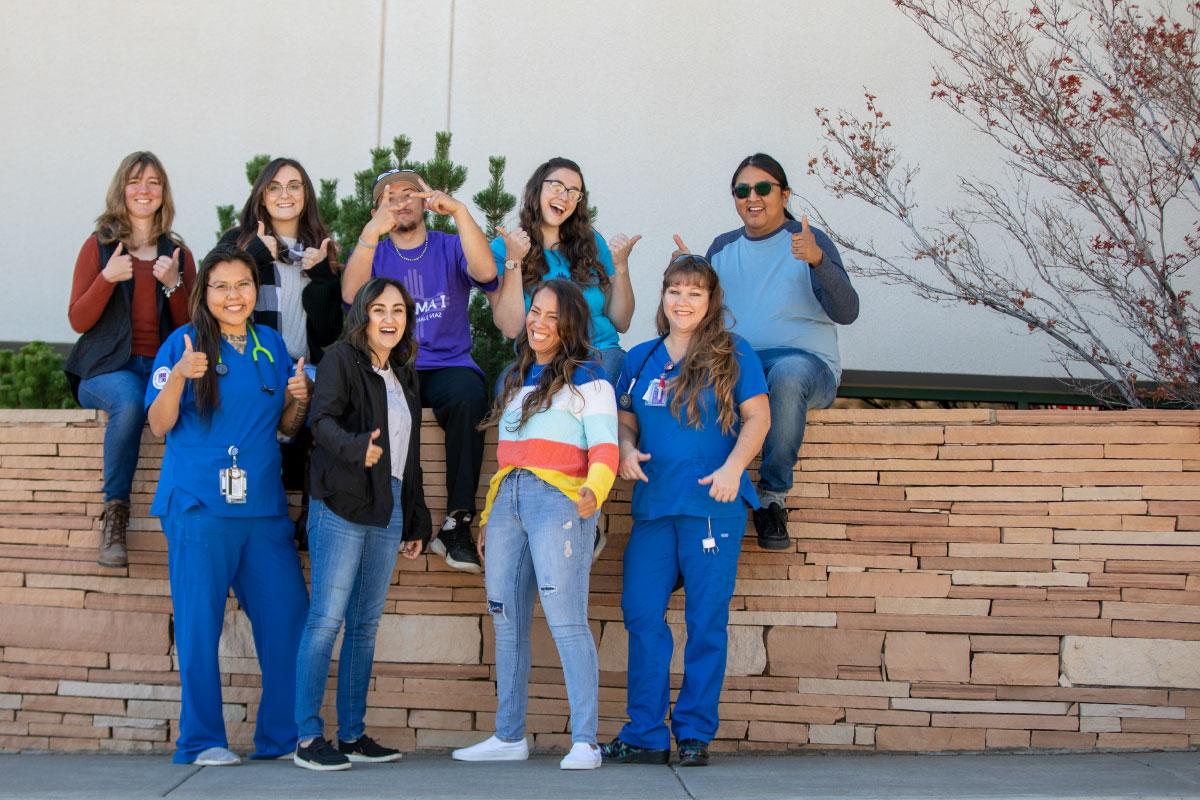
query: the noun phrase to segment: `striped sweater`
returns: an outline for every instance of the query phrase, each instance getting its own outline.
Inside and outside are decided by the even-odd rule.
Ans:
[[[605,500],[614,482],[618,463],[617,422],[614,390],[597,364],[587,364],[576,369],[573,377],[574,389],[565,388],[555,395],[549,408],[533,415],[520,429],[514,430],[519,420],[522,401],[535,386],[542,372],[540,364],[531,368],[523,386],[507,404],[500,422],[497,455],[499,469],[491,479],[480,524],[486,524],[499,486],[505,477],[515,469],[525,469],[561,491],[574,502],[578,500],[580,490],[586,487],[595,495],[598,509]]]

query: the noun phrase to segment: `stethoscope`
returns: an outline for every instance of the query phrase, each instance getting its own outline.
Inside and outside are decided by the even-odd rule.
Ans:
[[[646,365],[656,352],[662,345],[667,335],[663,335],[657,340],[655,344],[643,359],[636,372],[626,389],[618,398],[618,403],[621,409],[628,410],[632,407],[633,401],[632,392]]]
[[[262,346],[252,325],[247,324],[247,329],[254,345],[251,351],[251,356],[260,380],[262,392],[273,396],[277,387],[277,382],[273,380],[270,386],[264,377],[258,356],[260,352],[265,355],[270,365],[274,365],[274,358],[272,353],[266,348]],[[228,374],[229,368],[223,361],[223,357],[219,354],[217,364],[214,369],[216,374],[223,377]],[[268,369],[269,374],[274,375],[274,370]]]

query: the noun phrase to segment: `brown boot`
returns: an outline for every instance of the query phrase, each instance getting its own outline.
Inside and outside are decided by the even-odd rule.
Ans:
[[[126,535],[130,508],[129,502],[122,500],[110,500],[101,516],[102,528],[98,559],[100,565],[112,567],[127,567]]]

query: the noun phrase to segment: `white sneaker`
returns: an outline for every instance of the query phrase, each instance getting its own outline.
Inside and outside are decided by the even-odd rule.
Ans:
[[[211,747],[201,752],[193,762],[196,766],[233,766],[241,763],[241,759],[237,754],[226,748],[222,747]]]
[[[575,742],[568,754],[560,762],[560,769],[569,770],[587,770],[599,768],[602,762],[601,752],[598,746],[593,743]]]
[[[517,742],[506,742],[493,736],[475,745],[454,750],[451,755],[454,760],[475,762],[486,761],[514,761],[527,760],[529,756],[528,742],[523,738]]]

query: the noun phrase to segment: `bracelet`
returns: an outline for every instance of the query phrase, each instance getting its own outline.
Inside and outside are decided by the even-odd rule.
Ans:
[[[358,245],[364,248],[374,250],[378,245],[378,241],[374,244],[369,244],[363,240],[361,236],[358,239]]]
[[[174,286],[168,287],[164,286],[161,287],[165,298],[170,298],[177,289],[181,287],[183,283],[182,273],[181,271],[177,278],[177,282]]]

